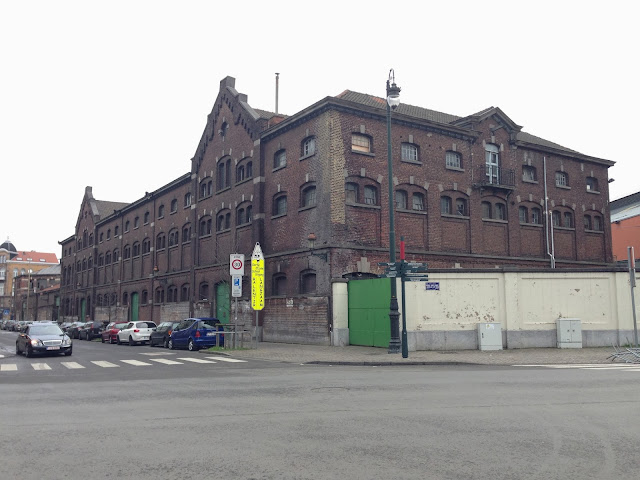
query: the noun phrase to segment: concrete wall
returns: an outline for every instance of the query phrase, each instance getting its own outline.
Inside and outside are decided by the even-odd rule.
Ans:
[[[556,347],[557,334],[556,319],[561,318],[576,318],[581,320],[583,347],[607,346],[632,343],[634,338],[629,275],[624,272],[568,272],[560,270],[539,272],[508,272],[500,271],[429,273],[429,282],[438,282],[440,290],[426,290],[426,282],[405,282],[406,317],[409,350],[478,349],[477,332],[479,323],[501,323],[504,348]],[[334,310],[334,324],[333,345],[340,345],[340,338],[344,337],[345,322],[339,320],[344,318],[345,302],[336,302],[336,294],[340,295],[343,284],[335,283],[334,288],[334,309],[341,308],[337,315]],[[398,281],[399,304],[401,309],[401,282]],[[639,318],[640,309],[636,300],[636,314]]]

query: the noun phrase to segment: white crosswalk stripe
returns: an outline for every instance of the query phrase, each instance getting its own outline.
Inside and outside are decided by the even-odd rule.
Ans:
[[[170,359],[158,358],[153,358],[149,360],[151,361],[168,365],[183,365],[184,363],[176,361]]]
[[[51,370],[51,368],[48,364],[44,363],[32,363],[31,365],[34,370],[39,370],[37,371],[44,370]]]
[[[5,355],[0,354],[0,358],[5,358]]]
[[[61,362],[62,365],[68,369],[84,369],[85,367],[76,362]]]
[[[210,360],[206,360],[198,358],[178,358],[178,360],[195,363],[205,363],[212,364],[217,362]]]
[[[245,363],[248,361],[233,358],[217,356],[213,356],[209,357],[205,357],[205,358],[214,360],[219,361],[231,363]]]
[[[154,356],[171,355],[175,355],[175,352],[165,352],[161,351],[159,352],[153,352],[145,353],[141,353],[141,355],[150,356]]]
[[[90,362],[100,367],[107,368],[120,367],[119,365],[106,361],[92,361]]]
[[[5,371],[17,371],[17,364],[1,364],[0,367],[0,372]]]
[[[532,367],[554,369],[570,369],[593,370],[605,370],[640,371],[640,364],[560,364],[538,365],[530,365],[512,365],[515,367]]]
[[[144,362],[137,360],[120,360],[124,363],[125,363],[136,366],[151,366],[152,364]]]

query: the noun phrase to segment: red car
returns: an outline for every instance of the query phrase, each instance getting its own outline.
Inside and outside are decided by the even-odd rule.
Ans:
[[[108,342],[112,344],[117,342],[117,335],[119,331],[129,324],[127,322],[113,322],[108,324],[106,328],[102,331],[101,335],[102,343]]]

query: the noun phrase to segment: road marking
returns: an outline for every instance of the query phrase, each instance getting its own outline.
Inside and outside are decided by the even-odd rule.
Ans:
[[[211,360],[207,360],[196,358],[178,358],[178,360],[181,360],[189,362],[198,363],[207,363],[212,364],[217,362]]]
[[[120,360],[124,363],[125,363],[136,366],[151,366],[152,364],[136,360]]]
[[[5,358],[5,356],[0,354],[0,358]]]
[[[141,353],[141,355],[151,356],[170,355],[175,355],[175,352],[152,352],[150,353]]]
[[[32,363],[31,365],[34,370],[51,370],[51,367],[45,363]]]
[[[237,359],[225,357],[212,356],[214,357],[204,357],[206,358],[218,361],[220,361],[232,363],[245,363],[248,361],[244,360]]]
[[[183,363],[169,359],[159,358],[158,359],[154,358],[155,359],[149,359],[152,361],[168,365],[183,365]]]
[[[621,370],[640,371],[640,365],[636,364],[619,364],[615,365],[609,364],[551,364],[547,365],[544,364],[540,365],[512,365],[515,367],[533,367],[557,369],[573,369],[596,370]]]
[[[69,369],[84,369],[85,367],[76,362],[61,362],[62,365]]]
[[[17,364],[3,364],[1,365],[0,366],[0,371],[17,371]]]
[[[90,362],[100,367],[106,368],[119,367],[119,365],[106,361],[92,361]]]

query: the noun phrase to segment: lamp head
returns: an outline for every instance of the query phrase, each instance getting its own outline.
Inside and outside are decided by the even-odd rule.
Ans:
[[[400,103],[400,94],[401,88],[396,85],[395,80],[394,69],[390,69],[389,78],[386,85],[387,102],[390,107],[395,110]]]

